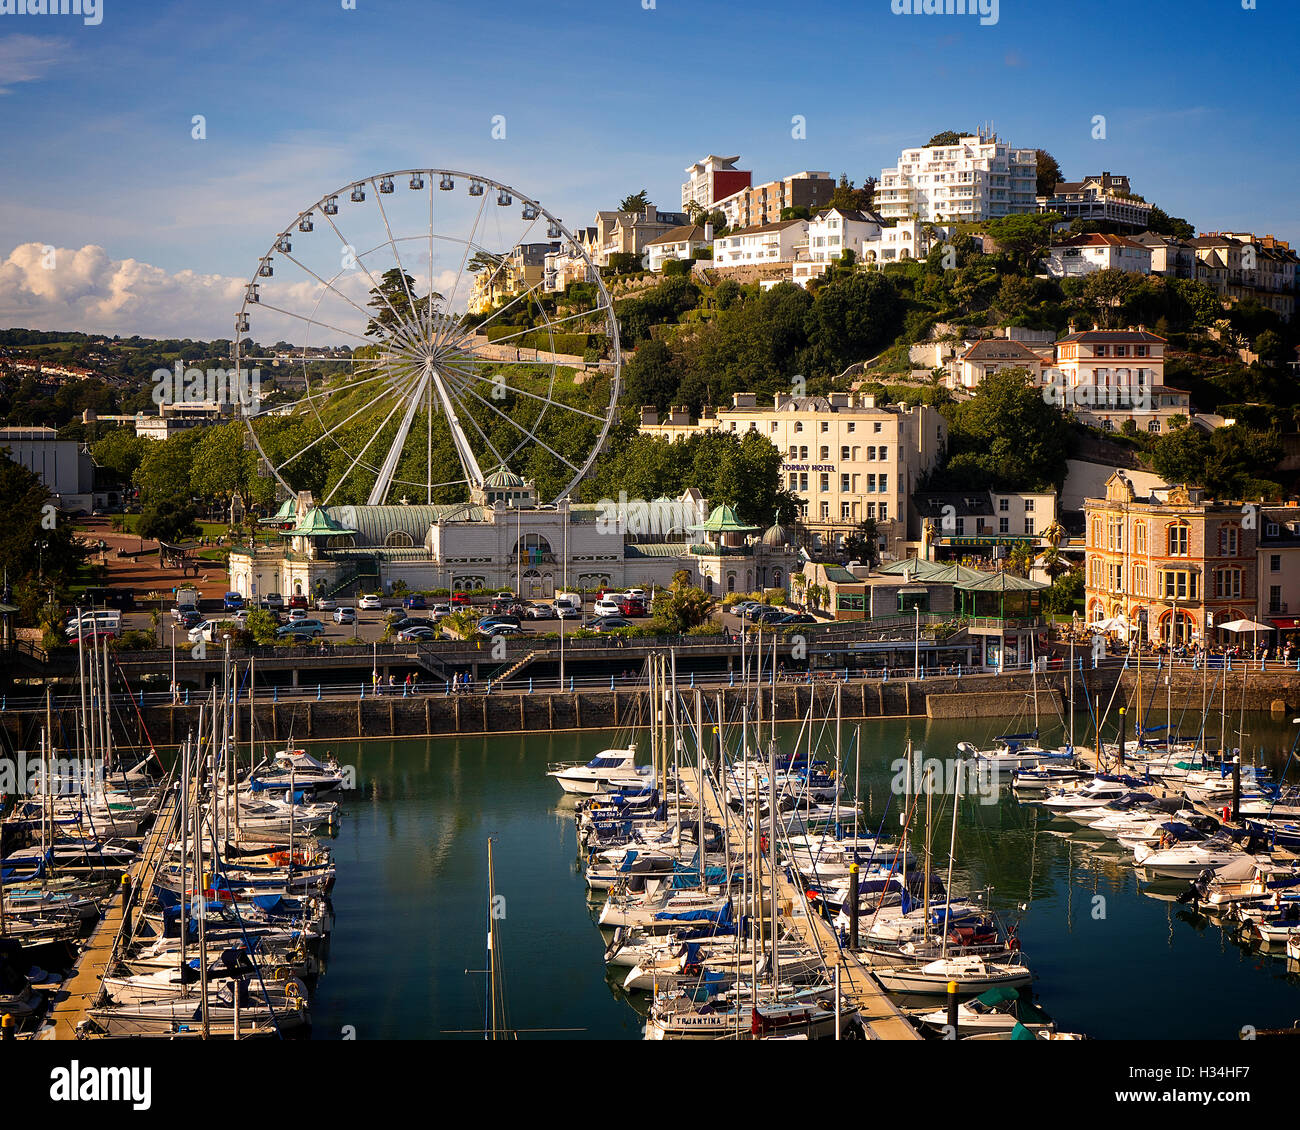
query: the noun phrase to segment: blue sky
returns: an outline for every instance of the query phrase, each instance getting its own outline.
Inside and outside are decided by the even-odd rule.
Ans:
[[[86,27],[77,16],[0,15],[0,112],[7,159],[0,168],[0,324],[210,335],[228,323],[227,302],[210,324],[194,289],[248,276],[271,237],[292,215],[330,188],[381,170],[427,164],[471,169],[520,186],[575,226],[643,186],[665,209],[678,207],[684,166],[709,152],[737,153],[759,181],[807,168],[847,173],[858,183],[939,130],[991,123],[1011,144],[1048,148],[1071,177],[1104,170],[1130,175],[1136,191],[1204,230],[1250,229],[1300,241],[1295,134],[1300,3],[1262,0],[1251,11],[1238,0],[1001,0],[995,26],[969,16],[894,15],[889,0],[833,0],[805,9],[787,2],[695,0],[548,0],[544,3],[359,0],[351,11],[336,0],[103,0],[102,23]],[[33,279],[30,258],[14,260],[15,248],[34,243],[68,250],[102,247],[57,281]],[[206,117],[207,140],[190,138],[194,114]],[[506,116],[506,140],[491,138],[492,116]],[[806,140],[790,137],[795,114],[806,117]],[[1091,137],[1097,114],[1106,116],[1107,140]],[[121,300],[131,287],[143,302]]]

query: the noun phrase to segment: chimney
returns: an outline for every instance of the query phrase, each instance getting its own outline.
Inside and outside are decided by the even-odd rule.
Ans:
[[[657,406],[652,405],[648,405],[641,408],[641,424],[644,426],[653,426],[659,423]]]
[[[709,242],[712,242],[714,238],[714,233],[713,224],[710,222],[706,222],[704,226],[704,239]]]

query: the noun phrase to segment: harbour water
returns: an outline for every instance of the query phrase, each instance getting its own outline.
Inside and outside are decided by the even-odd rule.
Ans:
[[[585,759],[628,735],[593,732],[347,742],[325,746],[340,762],[356,766],[359,791],[348,795],[334,850],[338,870],[335,926],[327,967],[313,1002],[313,1036],[318,1039],[481,1038],[484,1012],[487,917],[487,837],[494,837],[496,889],[504,899],[498,959],[505,971],[511,1025],[525,1038],[640,1039],[642,1020],[622,992],[606,983],[602,943],[578,863],[571,807],[545,772],[549,762]],[[1112,842],[1062,834],[1069,828],[1004,792],[996,804],[962,801],[954,887],[958,892],[992,887],[991,904],[1019,927],[1022,948],[1037,977],[1033,991],[1061,1028],[1103,1039],[1234,1039],[1242,1026],[1289,1027],[1300,1015],[1300,977],[1288,975],[1286,959],[1247,951],[1174,899],[1185,884],[1138,882],[1130,856]],[[914,719],[874,719],[861,724],[862,756],[859,770],[849,754],[854,725],[844,725],[845,781],[858,772],[870,824],[896,834],[898,805],[890,790],[892,767],[909,738],[928,757],[950,758],[959,739],[980,743],[1013,724],[985,719],[973,722]],[[1296,730],[1289,720],[1246,715],[1245,758],[1283,765]],[[820,756],[835,757],[832,726],[819,743]],[[780,726],[777,740],[788,749],[799,727]],[[1061,740],[1060,720],[1041,731],[1048,745]],[[936,856],[946,854],[948,829],[935,830]],[[648,738],[642,733],[640,761],[649,761]],[[1080,743],[1092,723],[1077,721]]]

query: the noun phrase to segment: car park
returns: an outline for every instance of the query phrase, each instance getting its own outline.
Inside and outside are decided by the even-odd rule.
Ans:
[[[338,604],[336,600],[328,597],[321,597],[316,599],[315,606],[317,611],[326,612],[332,612],[338,608]]]
[[[358,601],[358,608],[361,610],[378,610],[382,609],[382,597],[378,594],[363,594]]]
[[[196,610],[186,611],[180,618],[179,625],[184,630],[188,630],[205,621],[205,617],[201,613]]]
[[[759,622],[761,618],[770,613],[784,612],[784,609],[779,609],[774,606],[761,604],[755,604],[746,611],[743,618],[755,622]]]
[[[412,627],[419,627],[430,626],[427,619],[416,617],[409,617],[404,615],[400,615],[396,618],[390,620],[389,626],[393,632],[399,633]]]
[[[624,617],[615,615],[596,617],[584,624],[584,629],[598,633],[609,632],[617,629],[633,627],[632,623]]]
[[[742,619],[746,618],[750,610],[761,607],[760,602],[748,600],[738,602],[730,607],[729,611]]]
[[[597,617],[609,615],[620,615],[620,608],[618,602],[611,597],[601,596],[594,604],[593,610]]]
[[[422,595],[417,593],[408,595],[403,599],[402,604],[403,608],[410,610],[427,610],[427,605],[426,598]]]
[[[787,609],[773,607],[757,611],[751,618],[756,624],[765,625],[772,625],[789,614]]]
[[[463,608],[470,607],[472,602],[468,594],[461,592],[456,592],[451,599],[451,605],[455,608]]]
[[[301,594],[297,594],[290,597],[287,603],[289,609],[296,609],[307,610],[309,606],[307,597]]]
[[[508,636],[522,634],[523,629],[519,624],[513,623],[508,620],[501,619],[489,622],[485,625],[480,625],[478,630],[480,634],[487,636]]]
[[[356,621],[356,609],[349,607],[339,607],[335,609],[333,619],[338,624],[354,624]]]
[[[491,615],[481,618],[477,625],[481,629],[495,625],[506,624],[518,628],[522,627],[518,616],[507,614],[501,614],[499,615]]]

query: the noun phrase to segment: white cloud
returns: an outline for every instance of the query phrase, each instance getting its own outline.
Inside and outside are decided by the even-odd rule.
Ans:
[[[64,40],[20,34],[13,34],[0,39],[0,95],[9,94],[11,85],[39,80],[55,67],[65,63],[68,45]]]

